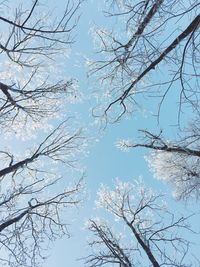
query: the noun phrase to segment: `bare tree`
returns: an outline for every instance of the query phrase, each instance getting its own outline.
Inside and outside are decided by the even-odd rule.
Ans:
[[[143,1],[117,0],[108,1],[109,9],[105,14],[111,22],[111,26],[94,30],[95,38],[98,50],[97,59],[88,62],[90,69],[88,74],[94,74],[100,84],[97,90],[97,106],[94,110],[94,115],[105,118],[106,122],[116,122],[126,113],[136,110],[142,104],[143,96],[150,101],[152,107],[156,102],[158,119],[163,104],[170,91],[174,92],[174,96],[167,103],[178,103],[178,124],[180,120],[180,116],[185,107],[195,112],[199,119],[199,47],[200,27],[199,1],[177,1],[147,0]],[[86,260],[86,266],[115,266],[193,266],[193,260],[188,256],[191,244],[184,237],[184,230],[190,231],[190,227],[186,222],[188,218],[183,216],[177,218],[174,213],[170,213],[162,204],[162,196],[155,194],[142,186],[127,184],[116,184],[115,190],[104,189],[99,191],[100,205],[114,216],[108,222],[104,222],[100,219],[91,219],[88,227],[94,236],[89,244],[93,250]],[[144,136],[143,142],[133,144],[129,142],[124,144],[125,148],[134,147],[143,147],[153,149],[155,153],[149,157],[150,165],[160,178],[170,181],[175,185],[176,197],[183,198],[193,195],[198,196],[199,192],[199,136],[191,135],[184,137],[177,141],[165,141],[161,134],[157,135],[143,129]],[[117,233],[121,225],[129,232],[124,242]]]
[[[5,166],[5,161],[8,166],[0,170],[0,178],[8,174],[12,174],[12,173],[16,174],[23,171],[23,169],[34,170],[34,167],[28,166],[34,163],[38,170],[36,162],[42,158],[47,158],[49,161],[60,162],[69,166],[73,167],[74,159],[75,155],[81,152],[85,142],[85,138],[82,134],[82,130],[80,128],[73,133],[67,132],[66,128],[68,120],[64,121],[50,133],[42,142],[29,152],[29,156],[26,157],[16,162],[14,155],[13,155],[6,151],[0,151],[1,159],[4,163],[3,165]]]
[[[8,17],[0,16],[0,20],[3,28],[7,28],[7,32],[2,35],[0,47],[2,53],[6,53],[10,60],[23,66],[34,66],[38,64],[37,58],[40,57],[48,58],[66,49],[66,45],[70,45],[73,41],[71,35],[72,31],[77,24],[77,20],[74,16],[81,4],[81,0],[75,1],[68,0],[63,10],[63,14],[58,17],[53,16],[52,11],[50,11],[48,7],[42,4],[40,0],[35,0],[29,3],[20,3],[16,2],[18,6],[11,5],[6,8],[5,3],[1,3],[2,7],[5,11],[14,10],[13,14]]]
[[[117,181],[114,191],[104,187],[99,190],[99,196],[98,205],[111,213],[110,223],[106,222],[101,219],[91,219],[89,222],[89,229],[92,233],[92,241],[88,244],[92,247],[93,251],[86,259],[86,266],[112,266],[109,264],[126,267],[139,266],[152,266],[156,267],[165,266],[192,266],[193,259],[187,257],[190,249],[190,243],[184,237],[184,231],[191,231],[190,227],[187,221],[189,217],[178,217],[168,211],[163,201],[163,196],[155,193],[150,189],[145,187],[141,181],[137,181],[133,184]],[[123,241],[123,234],[119,234],[120,229],[125,229],[125,236]],[[115,218],[115,227],[113,222]]]
[[[164,1],[160,0],[134,1],[125,0],[121,1],[116,0],[112,1],[105,1],[111,5],[106,14],[111,20],[114,18],[114,25],[112,29],[100,29],[96,30],[96,37],[100,56],[97,60],[90,62],[90,72],[96,74],[101,83],[100,97],[105,96],[100,105],[94,111],[95,115],[100,116],[103,112],[108,121],[112,122],[118,120],[125,113],[137,109],[138,105],[141,105],[141,95],[158,97],[158,115],[162,104],[170,90],[175,90],[179,107],[178,116],[180,116],[181,109],[186,103],[191,105],[194,110],[198,113],[199,93],[199,29],[200,22],[199,7],[199,1]]]
[[[47,81],[44,81],[33,89],[29,88],[28,90],[28,85],[31,81],[35,73],[30,75],[33,76],[28,80],[25,86],[20,87],[15,87],[16,85],[9,86],[0,82],[0,88],[2,93],[0,101],[1,101],[0,116],[0,123],[3,128],[7,128],[11,125],[15,123],[15,125],[20,122],[25,126],[29,122],[33,124],[38,122],[43,119],[54,116],[59,110],[60,101],[64,95],[77,94],[73,88],[73,81],[62,82],[60,81],[52,85],[47,83]]]
[[[69,184],[64,190],[57,192],[56,188],[58,188],[61,183],[62,176],[59,172],[59,168],[55,166],[54,162],[59,162],[67,166],[73,166],[77,152],[81,152],[84,144],[84,138],[80,130],[70,133],[65,131],[66,122],[60,125],[47,136],[42,142],[29,152],[30,155],[20,160],[16,160],[14,156],[7,151],[1,151],[0,153],[4,168],[0,170],[0,209],[1,213],[0,226],[0,260],[2,264],[5,263],[9,266],[38,266],[39,259],[44,257],[42,256],[47,245],[47,241],[53,241],[57,238],[65,235],[69,236],[63,211],[67,208],[76,206],[81,200],[82,181],[80,181]]]
[[[38,266],[45,257],[45,252],[49,246],[48,243],[63,236],[70,236],[67,228],[68,224],[64,218],[64,214],[63,210],[67,208],[69,213],[69,209],[77,205],[80,201],[80,192],[82,188],[80,181],[69,188],[69,187],[59,193],[53,193],[55,190],[53,187],[58,181],[46,182],[46,179],[41,179],[34,182],[27,183],[23,186],[10,189],[6,194],[1,195],[2,200],[0,204],[1,213],[0,236],[0,243],[1,255],[0,260],[2,265],[9,266]],[[44,195],[44,190],[47,194],[48,190],[52,190],[50,196]]]
[[[73,42],[73,31],[77,24],[78,18],[77,12],[81,4],[82,0],[67,0],[62,16],[57,6],[59,16],[57,18],[56,14],[38,0],[22,3],[6,3],[2,2],[0,6],[5,13],[7,12],[7,17],[0,16],[0,23],[5,31],[1,34],[0,41],[0,49],[1,59],[4,63],[5,70],[2,72],[0,84],[0,126],[9,128],[13,125],[15,126],[20,123],[24,126],[28,122],[36,124],[48,117],[53,117],[60,110],[61,102],[65,96],[77,96],[75,80],[71,79],[66,80],[60,79],[56,73],[57,63],[55,62],[58,55],[65,54]]]
[[[167,105],[177,106],[177,121],[179,126],[177,130],[181,137],[177,140],[165,141],[160,134],[157,135],[143,129],[144,139],[141,143],[122,142],[123,150],[132,147],[142,147],[154,150],[148,160],[150,167],[158,178],[172,183],[176,198],[199,197],[199,133],[198,129],[199,117],[199,78],[200,74],[199,64],[200,20],[199,9],[200,5],[199,1],[168,1],[156,0],[144,1],[114,0],[106,1],[109,7],[106,13],[107,19],[114,20],[113,29],[96,29],[96,35],[100,56],[90,63],[90,70],[101,82],[100,98],[97,108],[93,110],[95,115],[104,117],[106,121],[115,122],[125,114],[137,109],[148,101],[151,111],[159,119],[162,104],[166,101]],[[191,113],[180,125],[180,117],[183,111]],[[193,115],[194,124],[189,126],[189,132],[183,129]],[[167,93],[171,93],[169,98]],[[164,129],[169,126],[164,125]]]
[[[0,154],[0,263],[4,266],[27,266],[32,267],[40,265],[41,260],[45,258],[47,249],[52,241],[64,235],[69,237],[68,226],[70,222],[66,220],[66,208],[75,207],[82,200],[82,178],[75,181],[70,176],[69,168],[76,168],[77,154],[83,152],[86,139],[80,127],[73,127],[75,118],[69,117],[64,109],[63,122],[53,129],[44,139],[40,141],[44,133],[40,131],[37,136],[36,143],[27,151],[22,151],[25,145],[21,143],[20,151],[16,154],[13,147],[7,148],[1,143]],[[0,86],[0,133],[12,132],[16,135],[20,130],[24,135],[33,130],[44,129],[50,118],[54,118],[52,125],[56,125],[56,119],[67,96],[76,96],[76,90],[73,79],[63,80],[56,72],[56,60],[59,53],[63,55],[73,42],[73,29],[77,26],[78,16],[78,10],[82,1],[68,0],[65,7],[59,7],[56,17],[56,9],[52,11],[40,0],[32,1],[1,1],[0,6],[0,19],[1,29],[5,29],[0,36],[0,52],[2,64]],[[63,180],[63,176],[68,176],[68,179]]]
[[[150,155],[146,157],[149,164],[150,169],[158,179],[169,182],[173,185],[173,191],[174,196],[178,199],[199,198],[200,190],[200,186],[199,182],[200,172],[199,166],[200,158],[200,149],[199,145],[200,135],[198,124],[200,124],[196,121],[190,124],[188,129],[185,129],[181,134],[177,140],[165,140],[162,130],[159,134],[155,134],[146,130],[140,130],[142,142],[139,143],[138,141],[134,142],[128,141],[119,142],[118,146],[126,150],[139,147],[144,148],[152,150],[151,151]]]

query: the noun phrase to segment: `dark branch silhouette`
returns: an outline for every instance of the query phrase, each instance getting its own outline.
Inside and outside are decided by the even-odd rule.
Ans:
[[[191,266],[192,259],[187,257],[189,250],[190,242],[182,237],[183,231],[192,231],[188,223],[190,216],[176,218],[175,214],[171,213],[163,206],[162,201],[163,196],[153,193],[152,189],[148,189],[138,181],[134,184],[118,182],[113,190],[105,189],[99,190],[99,200],[98,205],[113,215],[113,219],[117,218],[116,230],[114,224],[111,226],[109,222],[102,219],[92,219],[88,222],[89,226],[88,229],[91,231],[92,235],[89,245],[92,249],[92,253],[84,259],[86,266],[110,266],[110,264],[126,267],[141,266],[145,264],[156,267],[167,266],[175,266],[180,267],[187,266]],[[171,254],[174,249],[176,252],[176,258]],[[119,233],[120,229],[124,230],[121,235]]]
[[[159,0],[151,1],[139,1],[136,3],[128,3],[125,1],[119,5],[117,1],[114,0],[108,13],[106,11],[107,19],[117,18],[112,29],[97,29],[96,34],[99,39],[98,50],[100,56],[98,60],[91,61],[90,66],[89,73],[94,74],[100,84],[105,95],[100,93],[99,96],[102,101],[94,110],[94,115],[99,117],[103,116],[107,121],[112,123],[117,121],[124,115],[136,110],[142,106],[142,101],[140,96],[158,98],[157,102],[158,106],[157,111],[159,117],[161,107],[170,89],[171,90],[179,90],[179,99],[178,122],[180,118],[181,111],[185,104],[189,104],[197,113],[199,95],[198,86],[199,68],[198,64],[199,58],[199,30],[200,20],[199,9],[200,3],[196,1],[182,5],[176,1],[163,1]]]

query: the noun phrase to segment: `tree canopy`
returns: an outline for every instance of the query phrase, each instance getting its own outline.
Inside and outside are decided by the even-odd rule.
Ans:
[[[200,4],[198,0],[106,0],[99,2],[93,15],[90,0],[70,0],[58,2],[38,0],[26,1],[1,1],[0,6],[0,22],[1,26],[0,43],[0,133],[2,141],[0,147],[0,262],[2,266],[18,266],[35,267],[43,264],[51,243],[64,236],[71,238],[69,223],[72,228],[76,215],[74,211],[82,202],[86,203],[88,215],[85,232],[89,236],[88,247],[89,253],[82,258],[81,263],[88,267],[113,266],[127,267],[140,266],[164,266],[189,267],[198,266],[200,260],[195,253],[196,249],[194,241],[199,232],[193,224],[199,214],[198,205],[200,193],[200,145],[199,83],[200,71]],[[100,169],[103,158],[112,160],[113,154],[107,154],[106,146],[102,148],[104,153],[92,156],[88,153],[88,145],[104,138],[108,131],[117,131],[117,126],[122,124],[123,132],[132,128],[132,120],[136,118],[140,120],[143,111],[147,113],[148,119],[157,126],[136,125],[139,134],[126,138],[119,136],[114,148],[137,155],[142,165],[148,165],[149,171],[147,177],[132,179],[126,182],[127,177],[117,178],[114,183],[107,171],[108,186],[103,183],[95,193],[96,187],[87,188],[87,173],[97,163],[93,182]],[[151,183],[151,173],[158,180],[161,188],[164,183],[171,185],[173,201],[168,194],[168,185],[162,192]],[[80,35],[86,39],[89,33],[94,47],[87,45],[83,39],[76,43]],[[96,157],[85,168],[80,166],[86,157]],[[91,13],[86,26],[81,18],[87,10]],[[179,200],[180,210],[175,210],[169,204]],[[120,166],[120,160],[115,163],[116,170],[125,170],[126,166]],[[87,85],[93,90],[85,89],[83,76],[87,73]],[[91,200],[86,199],[85,190],[92,191]],[[195,203],[192,208],[184,209],[188,203]],[[141,150],[146,158],[139,158]],[[123,123],[126,119],[128,126],[123,128]],[[105,18],[98,19],[100,12]],[[74,231],[78,236],[80,228]],[[91,215],[95,206],[95,216]],[[113,150],[116,155],[121,151]]]

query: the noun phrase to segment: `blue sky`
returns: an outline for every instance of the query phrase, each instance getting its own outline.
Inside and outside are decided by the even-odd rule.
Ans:
[[[157,190],[168,194],[169,204],[176,210],[183,211],[191,207],[173,201],[170,196],[171,188],[167,185],[160,182],[154,179],[148,168],[147,163],[144,158],[148,151],[141,149],[132,150],[126,153],[119,150],[116,146],[117,139],[135,139],[139,136],[137,129],[148,129],[156,132],[166,125],[175,125],[177,122],[177,117],[173,115],[177,113],[177,107],[175,101],[169,110],[169,103],[167,100],[162,109],[160,125],[158,126],[155,118],[151,115],[156,109],[156,105],[154,99],[141,103],[147,107],[145,111],[134,114],[128,118],[124,118],[120,123],[109,125],[104,129],[99,129],[95,123],[90,109],[95,100],[90,96],[94,90],[98,89],[98,85],[94,83],[94,78],[87,79],[87,70],[85,66],[85,58],[94,58],[94,46],[91,34],[91,28],[95,25],[106,26],[109,21],[104,16],[102,12],[104,4],[104,0],[86,0],[83,4],[80,10],[81,16],[75,34],[75,42],[72,46],[69,58],[64,64],[63,74],[77,79],[83,96],[83,101],[74,105],[69,105],[68,109],[73,113],[78,113],[81,126],[87,128],[89,139],[89,153],[86,158],[82,157],[81,163],[85,170],[85,181],[86,195],[84,200],[78,208],[66,212],[65,216],[70,225],[69,230],[71,234],[71,239],[64,238],[55,242],[47,252],[49,256],[43,266],[46,267],[83,267],[83,261],[77,259],[88,255],[89,251],[87,245],[88,232],[84,229],[84,225],[87,219],[91,216],[96,216],[97,212],[94,208],[94,203],[97,190],[102,183],[112,186],[114,179],[119,178],[124,181],[130,181],[142,175],[146,184]],[[167,131],[168,137],[174,137],[176,132],[176,127],[170,127]],[[66,2],[65,0],[59,0],[59,7],[64,6]],[[173,91],[168,94],[168,99],[175,97]],[[15,145],[15,150],[19,149],[20,143]],[[52,8],[57,4],[52,2]],[[75,174],[75,178],[81,174]]]
[[[48,267],[79,267],[83,266],[83,262],[76,259],[87,256],[87,231],[83,230],[84,224],[88,217],[96,213],[94,209],[94,201],[97,189],[102,182],[111,186],[116,176],[125,181],[129,181],[141,175],[143,176],[146,183],[150,186],[159,191],[170,192],[170,187],[169,187],[154,179],[148,169],[147,164],[143,158],[147,151],[139,149],[124,153],[117,149],[115,145],[116,141],[120,138],[133,138],[138,136],[137,129],[146,128],[157,131],[163,125],[170,123],[175,125],[177,118],[173,115],[176,111],[176,106],[170,108],[170,112],[167,104],[163,107],[161,124],[157,129],[157,122],[148,112],[137,114],[133,117],[123,120],[119,123],[113,125],[109,125],[104,131],[98,131],[93,123],[93,119],[89,110],[92,100],[87,98],[82,103],[73,106],[71,110],[81,114],[82,121],[84,121],[85,125],[89,125],[89,130],[95,138],[98,136],[99,141],[91,144],[89,148],[90,152],[87,158],[83,160],[82,164],[86,167],[86,175],[85,179],[87,192],[90,197],[84,201],[81,207],[76,211],[69,214],[75,220],[70,227],[72,237],[68,239],[57,240],[49,252],[49,257],[43,266]],[[84,96],[89,95],[93,89],[92,78],[88,81],[85,68],[84,57],[93,57],[94,49],[92,38],[90,34],[90,29],[94,24],[99,25],[105,25],[109,22],[103,16],[101,10],[103,1],[95,1],[89,0],[83,4],[81,12],[82,14],[77,28],[76,43],[73,45],[69,60],[66,64],[65,72],[76,77],[79,81],[80,88]],[[183,205],[176,203],[170,198],[170,203],[175,208],[182,210],[184,209]],[[173,137],[177,130],[172,126],[168,132],[169,136]],[[148,108],[151,110],[153,109],[153,101],[151,104]],[[66,1],[59,1],[60,6]],[[171,98],[174,92],[167,97]],[[72,67],[74,64],[79,66]]]
[[[109,126],[103,131],[96,130],[93,124],[93,119],[89,110],[92,100],[87,98],[82,104],[75,105],[72,109],[79,113],[80,112],[85,123],[90,123],[90,136],[97,135],[99,140],[89,147],[90,153],[83,163],[86,167],[86,174],[85,181],[90,199],[85,201],[74,216],[75,222],[69,227],[73,237],[69,239],[65,239],[55,242],[53,249],[49,251],[50,256],[44,265],[46,267],[79,267],[83,266],[83,261],[77,261],[77,259],[88,255],[87,247],[87,231],[83,230],[84,223],[93,213],[95,216],[94,201],[97,189],[101,183],[112,184],[114,179],[118,177],[123,180],[127,180],[132,179],[141,175],[148,176],[148,180],[149,184],[158,183],[152,178],[144,161],[142,151],[124,153],[117,149],[115,145],[116,141],[120,138],[126,138],[133,137],[136,133],[136,129],[144,127],[142,125],[151,126],[150,118],[143,116],[139,119],[136,118],[122,121],[121,123]],[[75,76],[79,81],[80,88],[83,94],[89,95],[93,89],[92,81],[87,81],[84,57],[92,57],[94,52],[94,44],[90,33],[90,29],[95,23],[98,25],[106,25],[106,21],[102,14],[100,1],[87,1],[82,7],[82,13],[77,30],[76,42],[72,49],[69,62],[66,62],[66,72],[70,75]],[[73,62],[78,63],[79,67],[71,68]]]

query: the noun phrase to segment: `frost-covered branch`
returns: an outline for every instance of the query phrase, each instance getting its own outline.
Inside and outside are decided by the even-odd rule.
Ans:
[[[78,100],[77,89],[77,81],[69,77],[61,67],[73,41],[73,33],[79,18],[78,13],[82,0],[66,0],[63,7],[59,2],[50,11],[51,1],[44,2],[39,0],[23,1],[0,1],[0,22],[1,28],[0,41],[1,71],[0,88],[0,131],[2,143],[0,150],[0,265],[12,267],[39,267],[47,255],[51,242],[63,236],[70,237],[69,231],[69,224],[75,219],[75,213],[70,214],[70,208],[76,208],[82,199],[83,187],[82,177],[77,180],[73,177],[77,171],[80,178],[80,170],[77,163],[77,155],[85,152],[86,140],[81,127],[77,125],[75,117],[69,115],[66,108],[67,104]],[[31,142],[31,149],[26,149],[29,144],[23,141],[34,136],[35,140]]]
[[[67,132],[67,127],[68,127],[67,123],[69,123],[70,118],[63,122],[50,133],[33,151],[29,156],[19,161],[15,162],[15,157],[9,155],[10,158],[11,156],[12,161],[8,163],[8,166],[0,170],[0,178],[8,174],[14,174],[19,171],[21,172],[24,168],[28,168],[31,163],[34,163],[41,158],[45,157],[53,161],[58,161],[63,163],[69,166],[73,166],[75,159],[74,158],[76,154],[81,152],[84,148],[84,144],[86,140],[82,133],[81,129],[76,130],[74,133]],[[8,156],[8,155],[5,151],[1,151],[0,153]]]
[[[65,8],[59,6],[52,11],[39,0],[36,0],[23,3],[18,2],[6,5],[2,2],[0,5],[7,16],[0,16],[0,23],[4,32],[0,38],[0,44],[1,64],[0,97],[0,121],[1,131],[16,133],[19,135],[19,129],[23,128],[26,133],[30,132],[30,136],[35,129],[48,127],[48,120],[52,118],[57,118],[63,104],[70,103],[78,100],[77,87],[77,81],[71,77],[63,78],[67,75],[58,69],[63,64],[63,54],[64,58],[68,52],[73,41],[72,35],[77,24],[79,15],[78,13],[82,0],[70,0],[66,1]],[[62,9],[62,16],[59,11]],[[62,54],[62,63],[60,58]]]
[[[37,266],[45,257],[46,246],[44,240],[51,242],[65,235],[70,236],[68,230],[68,224],[70,220],[66,221],[63,211],[67,209],[75,207],[81,200],[82,182],[80,181],[63,190],[59,193],[55,193],[55,188],[59,180],[48,181],[45,178],[34,182],[34,181],[25,182],[16,188],[11,188],[5,194],[1,188],[1,199],[0,208],[1,212],[0,235],[0,250],[5,252],[1,255],[0,262],[6,264],[6,266]]]
[[[89,242],[89,246],[93,248],[94,247],[98,246],[102,247],[102,249],[99,254],[94,250],[93,254],[92,254],[85,258],[85,265],[88,266],[92,267],[103,266],[107,264],[117,264],[120,266],[127,267],[131,267],[133,266],[129,259],[129,254],[128,249],[122,248],[120,242],[119,238],[116,238],[116,237],[112,232],[110,228],[106,225],[95,221],[96,220],[90,220],[89,223],[89,227],[88,229],[96,236],[100,237],[98,241],[97,240]],[[104,246],[106,246],[107,250],[104,249]]]
[[[140,147],[147,148],[149,149],[163,151],[175,153],[180,153],[185,154],[189,156],[193,156],[200,157],[200,150],[196,149],[191,149],[189,144],[185,143],[185,147],[184,144],[180,145],[175,143],[174,144],[164,140],[161,136],[162,132],[161,131],[159,135],[156,135],[146,130],[141,130],[138,132],[141,132],[144,136],[144,143],[139,143],[127,142],[126,139],[123,143],[123,145],[121,141],[121,146],[123,150],[123,146],[128,149]],[[120,140],[117,144],[118,147],[120,147]]]
[[[52,241],[59,237],[65,235],[69,236],[67,225],[70,220],[66,221],[64,213],[70,207],[75,207],[81,200],[81,194],[83,189],[82,180],[74,183],[65,177],[68,185],[62,180],[64,167],[76,167],[77,154],[84,151],[86,140],[80,129],[73,131],[72,126],[72,118],[69,118],[57,127],[41,142],[29,151],[29,155],[20,160],[9,151],[0,151],[2,169],[0,171],[0,209],[1,213],[0,234],[0,251],[6,251],[5,255],[0,257],[0,262],[6,262],[7,266],[37,266],[43,257],[46,246],[43,241]],[[62,189],[57,191],[60,186]]]
[[[179,122],[182,108],[188,103],[197,113],[199,94],[199,67],[198,63],[199,59],[199,28],[200,22],[199,7],[200,5],[198,1],[190,1],[182,3],[178,1],[162,1],[158,0],[148,1],[119,1],[115,0],[106,2],[110,5],[106,12],[107,20],[111,20],[112,27],[100,28],[94,31],[95,43],[97,44],[98,54],[96,59],[89,62],[90,72],[94,74],[102,89],[99,95],[98,107],[94,109],[94,115],[104,117],[107,122],[116,122],[125,114],[138,110],[143,105],[141,95],[143,95],[151,101],[151,97],[157,100],[158,107],[156,111],[159,117],[161,107],[169,91],[176,90],[178,96],[177,99],[179,106],[177,118]]]
[[[101,207],[112,215],[108,221],[104,221],[101,219],[90,219],[88,228],[92,234],[91,240],[88,244],[93,248],[93,253],[86,258],[86,266],[98,266],[109,265],[109,263],[116,263],[126,267],[149,264],[155,267],[166,266],[175,266],[180,267],[187,266],[189,267],[192,261],[187,255],[191,243],[185,239],[183,233],[191,230],[187,221],[191,216],[178,216],[170,212],[167,208],[162,195],[156,194],[150,189],[146,187],[141,179],[132,183],[127,183],[117,180],[114,190],[111,190],[107,187],[103,186],[98,192],[98,196],[97,207]],[[120,229],[123,229],[124,237],[121,233],[121,239],[119,233]],[[114,218],[116,223],[113,225]]]
[[[162,136],[162,132],[155,134],[150,132],[146,130],[141,130],[143,142],[142,143],[129,141],[118,141],[117,146],[124,150],[140,147],[149,149],[153,151],[146,158],[149,164],[150,169],[154,173],[155,177],[161,180],[172,183],[173,187],[173,193],[175,198],[180,199],[186,199],[191,197],[195,198],[199,198],[200,188],[199,177],[200,179],[200,170],[199,166],[200,160],[200,145],[199,147],[200,134],[198,126],[195,124],[199,121],[195,121],[195,123],[191,124],[189,129],[184,131],[181,137],[177,140],[173,141],[165,140]]]
[[[1,53],[5,53],[10,60],[22,66],[34,66],[38,64],[37,57],[48,58],[53,58],[55,54],[65,49],[73,41],[71,34],[77,23],[77,12],[80,7],[81,0],[69,0],[65,2],[65,7],[62,11],[62,15],[58,17],[52,14],[52,12],[46,6],[42,4],[40,0],[35,0],[30,3],[19,4],[16,8],[13,14],[9,14],[9,6],[8,8],[8,16],[0,16],[0,22],[3,28],[8,30],[4,34],[3,38],[0,39],[0,47]]]

